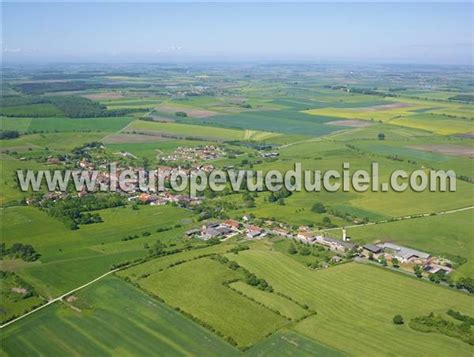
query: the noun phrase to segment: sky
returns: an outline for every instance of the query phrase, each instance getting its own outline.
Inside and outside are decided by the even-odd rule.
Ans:
[[[246,61],[309,61],[314,62],[345,61],[389,63],[472,64],[473,46],[473,5],[469,3],[295,3],[138,3],[39,3],[3,2],[2,7],[2,57],[5,62],[125,62]]]

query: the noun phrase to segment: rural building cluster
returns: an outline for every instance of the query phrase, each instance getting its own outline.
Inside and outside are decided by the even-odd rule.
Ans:
[[[166,162],[188,162],[195,163],[201,161],[205,161],[218,159],[224,157],[227,152],[221,147],[213,145],[205,145],[207,146],[191,147],[179,147],[172,153],[168,155],[164,155],[160,157],[160,160]]]
[[[433,256],[428,253],[388,242],[373,244],[366,244],[361,246],[351,241],[344,227],[342,240],[327,236],[324,232],[315,233],[308,226],[301,226],[296,230],[289,229],[286,225],[272,221],[266,221],[260,226],[253,223],[250,216],[246,215],[239,221],[230,219],[219,222],[209,222],[204,224],[199,228],[189,230],[185,233],[188,238],[197,238],[203,240],[218,239],[223,241],[229,238],[240,235],[247,240],[253,240],[276,236],[294,240],[309,245],[317,245],[337,254],[331,260],[332,264],[342,261],[345,254],[352,252],[352,257],[363,260],[381,262],[391,262],[393,266],[405,268],[407,271],[414,266],[419,266],[427,274],[450,274],[453,270],[453,263],[444,257]]]

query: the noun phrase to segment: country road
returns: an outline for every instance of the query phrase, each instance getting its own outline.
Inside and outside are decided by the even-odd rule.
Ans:
[[[92,280],[87,283],[65,293],[60,296],[50,300],[46,303],[12,320],[11,320],[0,326],[0,329],[2,329],[36,312],[54,303],[63,299],[67,296],[72,294],[77,291],[82,289],[113,273],[121,269],[122,268],[117,268],[106,273]]]

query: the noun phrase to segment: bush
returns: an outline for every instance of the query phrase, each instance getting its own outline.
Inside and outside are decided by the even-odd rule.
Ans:
[[[290,245],[288,249],[288,253],[291,254],[296,254],[297,252],[297,250],[295,246],[293,245],[295,244],[290,244]]]
[[[11,139],[18,138],[19,136],[19,132],[14,130],[3,130],[1,131],[0,132],[0,140],[7,139]]]
[[[316,213],[326,213],[326,211],[327,211],[325,207],[322,203],[318,202],[312,206],[311,210]]]
[[[393,323],[397,325],[401,325],[404,324],[404,321],[402,316],[398,314],[393,317]]]

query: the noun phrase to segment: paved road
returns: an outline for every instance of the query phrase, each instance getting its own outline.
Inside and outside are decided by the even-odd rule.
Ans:
[[[69,295],[73,294],[73,293],[86,287],[111,274],[123,268],[122,266],[122,268],[118,268],[110,271],[92,280],[87,283],[76,288],[68,292],[63,294],[60,296],[50,300],[46,303],[45,304],[38,307],[0,326],[0,330],[1,329],[10,325],[48,306],[56,302],[60,301]]]

